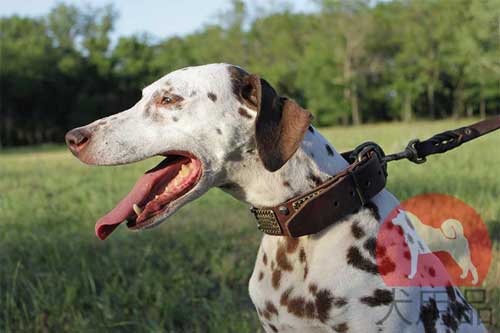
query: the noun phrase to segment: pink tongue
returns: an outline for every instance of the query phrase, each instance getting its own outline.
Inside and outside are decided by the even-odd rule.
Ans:
[[[115,229],[121,223],[134,213],[132,206],[134,204],[142,204],[152,192],[154,185],[158,184],[158,180],[165,180],[170,181],[177,173],[182,164],[183,160],[176,161],[175,163],[163,167],[166,161],[164,159],[159,165],[145,173],[136,183],[133,188],[126,197],[123,198],[114,209],[102,217],[96,222],[95,231],[98,238],[102,240],[106,239]]]

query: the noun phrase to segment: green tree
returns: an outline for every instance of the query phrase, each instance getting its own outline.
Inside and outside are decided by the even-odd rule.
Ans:
[[[1,98],[0,117],[0,146],[15,144],[20,141],[33,144],[39,141],[43,141],[51,130],[52,114],[43,115],[43,106],[48,104],[50,99],[46,92],[55,83],[49,79],[53,76],[53,71],[55,59],[51,41],[47,35],[43,20],[39,19],[23,18],[15,16],[0,19],[1,32],[0,37],[0,94]],[[40,99],[45,103],[39,104]]]
[[[316,6],[316,11],[305,13],[293,11],[293,2],[279,0],[256,8],[249,0],[232,0],[228,10],[220,14],[216,20],[191,34],[160,39],[147,35],[123,37],[112,43],[112,34],[118,14],[114,6],[92,7],[59,3],[43,18],[4,17],[0,22],[0,145],[31,144],[49,141],[61,141],[67,129],[129,107],[139,96],[141,87],[167,73],[186,66],[217,62],[227,62],[240,65],[270,81],[280,92],[293,98],[314,113],[318,125],[359,123],[369,121],[400,119],[408,121],[421,117],[469,116],[478,114],[482,117],[500,111],[500,0],[457,0],[453,1],[417,0],[374,1],[366,0],[311,0]]]
[[[364,75],[367,65],[366,42],[370,32],[373,28],[373,22],[368,0],[321,0],[322,18],[331,23],[326,28],[334,29],[336,41],[335,45],[342,68],[342,78],[344,89],[344,97],[346,101],[349,101],[353,125],[362,123],[362,114],[359,101],[360,89],[363,83]]]

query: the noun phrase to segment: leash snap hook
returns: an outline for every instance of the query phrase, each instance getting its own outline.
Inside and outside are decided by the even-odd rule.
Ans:
[[[405,154],[407,159],[412,162],[418,164],[422,164],[426,162],[427,161],[426,157],[420,157],[418,156],[418,152],[415,146],[416,144],[420,142],[420,140],[418,139],[412,139],[408,144],[406,148],[405,149]]]

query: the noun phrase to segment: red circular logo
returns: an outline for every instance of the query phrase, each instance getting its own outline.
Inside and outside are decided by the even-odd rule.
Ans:
[[[411,198],[403,202],[390,213],[381,226],[377,238],[376,254],[378,268],[387,286],[447,286],[451,284],[458,286],[480,286],[487,274],[491,260],[491,243],[487,229],[478,213],[471,207],[462,201],[452,196],[443,194],[423,194]]]

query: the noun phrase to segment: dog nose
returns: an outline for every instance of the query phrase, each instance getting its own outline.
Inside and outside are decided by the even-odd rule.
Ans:
[[[71,151],[74,155],[78,155],[81,150],[90,142],[91,134],[89,130],[82,128],[77,128],[68,132],[65,136],[65,140],[67,145]]]

